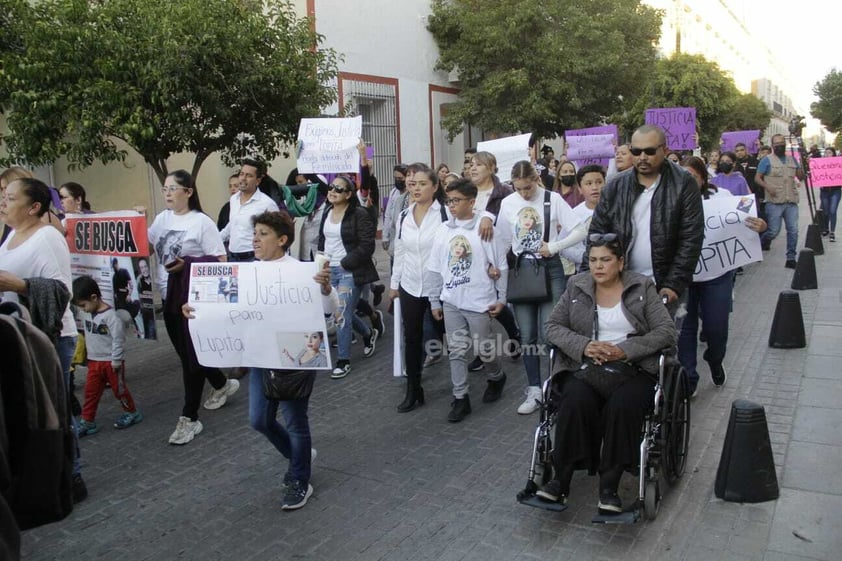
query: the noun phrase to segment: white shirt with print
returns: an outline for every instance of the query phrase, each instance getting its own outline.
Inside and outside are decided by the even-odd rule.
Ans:
[[[512,193],[503,199],[497,221],[498,231],[507,245],[511,247],[514,254],[518,255],[524,251],[538,253],[542,245],[544,234],[544,199],[546,190],[538,187],[532,197],[528,200],[524,199],[518,192]],[[570,207],[557,192],[550,192],[550,218],[548,242],[552,242],[561,239],[561,232],[566,227],[573,228],[579,221]]]

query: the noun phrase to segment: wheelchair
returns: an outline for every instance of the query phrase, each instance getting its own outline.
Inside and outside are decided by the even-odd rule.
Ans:
[[[688,451],[690,427],[690,399],[686,374],[674,357],[674,350],[660,354],[659,371],[652,405],[641,428],[640,461],[636,467],[639,480],[637,497],[631,507],[622,513],[614,515],[596,514],[593,523],[605,523],[624,524],[637,522],[641,516],[648,520],[654,520],[657,516],[662,496],[661,483],[673,484],[684,474]],[[552,348],[550,352],[550,373],[542,388],[542,399],[539,409],[539,421],[534,433],[532,454],[526,487],[517,495],[518,502],[525,505],[558,512],[565,510],[568,506],[543,500],[535,495],[540,486],[553,479],[553,442],[557,408],[553,399],[553,389],[558,383],[552,373],[552,369],[558,349]]]

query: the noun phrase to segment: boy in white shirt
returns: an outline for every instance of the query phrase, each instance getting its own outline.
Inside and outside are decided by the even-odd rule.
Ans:
[[[500,235],[488,242],[482,240],[479,234],[481,214],[473,210],[478,188],[468,179],[458,179],[446,188],[448,206],[453,217],[441,224],[436,234],[427,267],[440,284],[432,288],[430,300],[433,316],[440,320],[443,315],[447,332],[450,364],[454,398],[448,418],[449,422],[461,422],[471,411],[467,381],[468,373],[466,356],[471,346],[488,367],[488,384],[483,397],[484,404],[499,400],[506,381],[493,340],[492,319],[501,313],[506,304],[507,266],[505,255],[505,246]],[[478,338],[475,342],[472,335]]]

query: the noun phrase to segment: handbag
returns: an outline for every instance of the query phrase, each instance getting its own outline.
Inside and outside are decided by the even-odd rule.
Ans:
[[[295,400],[309,397],[313,387],[316,373],[312,371],[297,370],[293,371],[285,370],[263,370],[263,386],[265,397],[272,400],[287,401]]]
[[[539,303],[550,301],[552,297],[551,282],[548,269],[545,260],[533,253],[524,251],[513,259],[513,263],[508,272],[507,301],[514,304]],[[544,224],[543,241],[548,243],[550,226],[550,191],[546,190],[544,198]]]
[[[574,377],[583,381],[593,388],[603,399],[607,399],[616,389],[632,378],[638,375],[640,371],[636,365],[625,361],[611,361],[600,364],[594,363],[592,359],[587,358],[580,369],[574,373]],[[598,340],[598,309],[595,301],[594,306],[594,316],[593,341]]]

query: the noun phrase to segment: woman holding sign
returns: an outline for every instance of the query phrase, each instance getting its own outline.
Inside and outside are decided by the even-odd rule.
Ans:
[[[219,369],[198,365],[181,308],[187,300],[189,262],[226,261],[226,251],[214,221],[202,211],[196,186],[191,175],[182,169],[167,175],[161,190],[167,206],[155,219],[148,231],[149,243],[154,247],[158,260],[158,283],[164,303],[164,321],[167,332],[181,362],[184,388],[184,405],[175,430],[168,439],[170,444],[181,445],[186,444],[204,429],[197,417],[206,378],[213,388],[204,405],[205,409],[218,409],[239,389],[239,382],[234,379],[229,380]]]
[[[700,319],[707,344],[703,357],[708,363],[714,385],[723,386],[727,378],[723,362],[726,352],[735,271],[731,270],[716,278],[700,282],[693,282],[688,286],[687,301],[687,313],[682,324],[678,344],[678,357],[687,374],[689,395],[695,396],[699,380],[697,369],[697,333]],[[728,190],[718,188],[709,182],[708,168],[700,158],[691,156],[684,159],[681,164],[696,180],[704,200],[721,197],[734,197]],[[765,220],[749,216],[744,219],[744,224],[753,231],[764,232],[767,227]]]
[[[824,211],[825,219],[822,235],[829,236],[829,242],[835,242],[835,230],[837,218],[837,212],[840,201],[842,197],[842,186],[833,186],[831,187],[824,187],[820,189],[821,209]],[[826,147],[824,153],[824,157],[836,157],[837,155],[835,148],[831,147]]]

